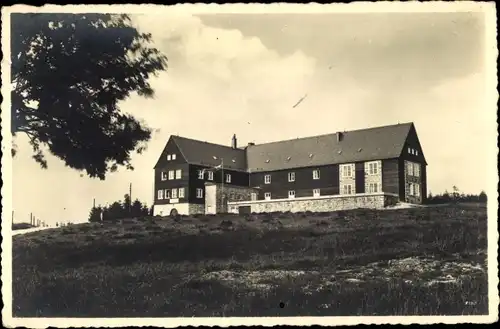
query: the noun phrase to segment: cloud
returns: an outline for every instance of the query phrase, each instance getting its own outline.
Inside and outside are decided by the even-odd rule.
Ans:
[[[333,13],[308,15],[294,14],[242,15],[236,19],[231,15],[204,15],[201,19],[209,25],[225,28],[238,28],[246,36],[259,35],[264,44],[285,55],[302,48],[306,55],[315,56],[319,67],[334,66],[342,80],[346,77],[356,81],[361,87],[382,91],[388,88],[403,89],[426,89],[438,84],[444,79],[451,79],[466,76],[478,70],[482,63],[481,58],[484,45],[484,19],[480,13],[455,13],[369,13],[343,14]]]

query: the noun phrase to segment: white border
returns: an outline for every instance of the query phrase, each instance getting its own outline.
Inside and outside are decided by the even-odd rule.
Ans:
[[[228,4],[224,5],[188,4],[171,6],[151,5],[48,5],[37,7],[18,5],[2,8],[2,49],[4,56],[2,63],[2,94],[4,98],[1,111],[2,127],[2,219],[10,218],[12,207],[11,201],[12,193],[12,159],[10,155],[11,142],[9,109],[10,101],[9,85],[4,83],[10,80],[10,18],[9,14],[13,12],[97,12],[137,14],[148,13],[175,15],[179,14],[242,13],[370,13],[381,12],[481,12],[485,14],[486,21],[485,37],[488,49],[485,53],[485,63],[489,66],[486,84],[488,89],[487,101],[491,109],[491,120],[497,121],[495,105],[498,99],[496,67],[496,59],[498,55],[496,39],[496,7],[494,2],[461,2],[363,2],[323,5],[313,3],[309,4]],[[383,317],[332,317],[206,318],[156,318],[12,318],[11,286],[12,282],[11,264],[12,258],[10,220],[2,220],[2,295],[4,306],[2,313],[3,324],[8,327],[21,326],[34,328],[59,327],[79,327],[102,326],[116,327],[125,326],[148,326],[171,327],[191,325],[221,326],[240,325],[313,325],[400,324],[423,324],[442,323],[446,324],[465,323],[491,323],[497,321],[499,300],[498,291],[497,253],[498,241],[497,221],[498,197],[497,188],[498,178],[497,165],[498,148],[496,144],[497,130],[491,129],[492,138],[489,144],[483,146],[490,149],[491,158],[488,164],[492,178],[486,190],[488,197],[488,260],[489,304],[490,315],[485,316],[405,316]]]

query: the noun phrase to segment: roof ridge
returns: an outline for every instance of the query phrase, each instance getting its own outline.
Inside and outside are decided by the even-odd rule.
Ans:
[[[181,146],[179,145],[175,139],[176,138],[172,138],[172,136],[170,137],[175,145],[176,145],[178,149],[185,161],[189,163],[190,160],[188,159],[183,151]],[[168,142],[167,143],[168,145]]]
[[[253,146],[267,145],[271,144],[287,142],[291,141],[302,140],[311,139],[328,136],[335,135],[337,132],[331,132],[333,133],[328,133],[317,135],[309,136],[294,138],[286,139],[275,141],[267,142],[256,144]],[[401,123],[388,125],[371,127],[367,128],[362,128],[350,130],[342,131],[338,131],[338,132],[347,133],[365,131],[378,129],[391,128],[391,127],[409,125],[413,124],[413,122],[404,122],[406,123]]]
[[[223,147],[235,150],[243,150],[239,148],[237,148],[235,149],[230,146],[225,145],[211,142],[204,141],[197,139],[187,137],[176,135],[171,135],[171,137],[183,139],[201,143],[208,144],[216,146]]]

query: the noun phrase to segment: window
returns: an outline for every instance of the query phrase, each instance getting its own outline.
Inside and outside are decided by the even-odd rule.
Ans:
[[[161,174],[161,180],[163,181],[167,180],[167,172],[162,171]]]
[[[368,192],[371,193],[375,193],[379,192],[378,187],[379,184],[377,183],[370,183],[368,187]]]
[[[183,192],[185,192],[184,188],[179,188],[178,191],[178,196],[179,198],[183,198],[185,197],[185,193]]]
[[[165,199],[170,199],[171,197],[171,191],[167,189],[166,189],[164,193]]]
[[[182,171],[183,170],[180,169],[176,170],[175,176],[177,176],[174,178],[178,179],[181,179],[182,175]]]
[[[176,173],[172,170],[168,172],[168,178],[169,180],[173,180],[174,178],[174,174]]]
[[[415,150],[415,155],[419,156],[418,155],[418,150]]]
[[[271,198],[271,193],[270,192],[266,192],[265,195],[265,200],[270,200]]]
[[[203,189],[199,188],[196,189],[196,194],[197,198],[203,198]]]
[[[163,198],[163,190],[158,190],[157,195],[158,200],[162,200]]]
[[[209,171],[208,174],[208,180],[213,180],[214,174],[212,171]]]
[[[408,154],[411,154],[411,148],[408,148]]]
[[[288,197],[291,198],[295,198],[295,191],[291,190],[293,191],[288,191]]]
[[[252,201],[256,201],[257,199],[257,194],[255,193],[251,193],[251,199]]]
[[[170,161],[171,159],[171,155],[169,154],[167,154],[167,161]]]
[[[343,184],[341,190],[341,194],[346,195],[354,194],[353,184]]]
[[[419,197],[420,195],[420,184],[416,183],[410,183],[409,186],[409,194],[410,196],[414,196]]]
[[[176,189],[172,189],[171,196],[174,200],[175,199],[178,197],[178,190]]]
[[[315,197],[319,197],[320,195],[320,189],[313,189],[313,196]]]
[[[176,154],[172,154],[171,157],[172,160],[176,160]]]
[[[414,163],[413,166],[413,172],[414,176],[419,177],[420,175],[420,164],[416,163]]]
[[[198,178],[200,179],[204,179],[204,171],[202,170],[198,170]]]
[[[350,164],[340,165],[341,174],[343,178],[352,178],[353,176],[353,165]]]
[[[265,174],[264,179],[265,184],[270,184],[271,182],[271,175],[266,175]]]
[[[408,175],[412,176],[414,175],[413,164],[412,162],[408,162],[407,167],[408,165],[407,171],[408,169]]]
[[[368,165],[368,174],[371,175],[377,175],[379,171],[378,164],[378,162],[369,162]]]
[[[230,174],[226,174],[226,183],[231,183],[231,175]]]
[[[288,181],[290,182],[294,182],[295,180],[295,174],[294,172],[290,172],[289,174],[288,172]]]
[[[320,179],[320,171],[318,170],[313,170],[313,179],[316,180]]]

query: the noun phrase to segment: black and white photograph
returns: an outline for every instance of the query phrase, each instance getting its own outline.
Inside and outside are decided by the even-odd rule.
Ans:
[[[3,325],[9,327],[153,326],[170,327],[190,325],[311,325],[492,323],[498,321],[498,164],[496,7],[494,2],[354,2],[343,4],[273,4],[79,5],[11,6],[2,8],[2,277]]]

